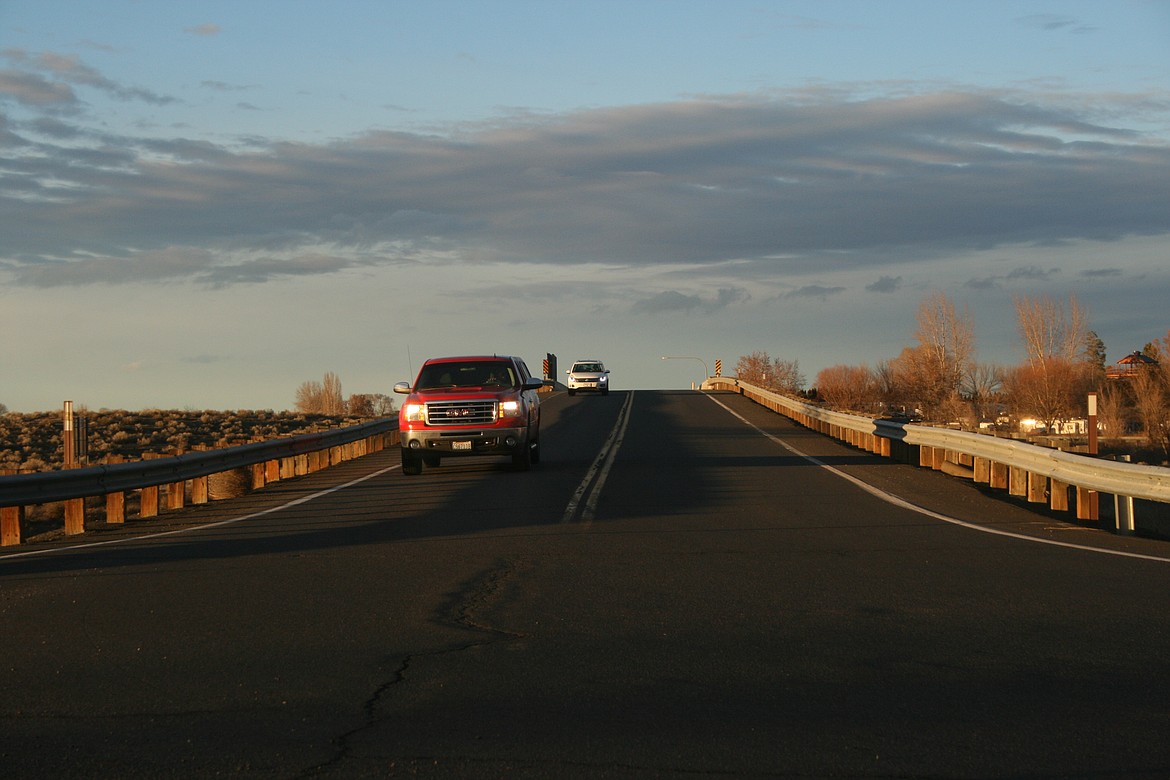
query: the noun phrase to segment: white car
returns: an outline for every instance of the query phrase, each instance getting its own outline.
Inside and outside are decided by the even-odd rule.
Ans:
[[[567,389],[570,396],[574,395],[578,391],[594,391],[606,395],[609,390],[609,372],[600,360],[592,359],[576,360],[567,372],[568,376]]]

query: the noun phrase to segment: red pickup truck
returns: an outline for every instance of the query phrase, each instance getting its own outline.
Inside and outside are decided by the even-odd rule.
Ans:
[[[522,359],[512,356],[491,355],[432,358],[423,364],[414,383],[400,382],[394,386],[394,392],[407,395],[400,408],[399,421],[403,475],[421,474],[423,465],[438,466],[443,457],[492,456],[510,456],[515,469],[526,470],[539,461],[540,403],[537,391],[545,384],[541,378],[532,376]]]

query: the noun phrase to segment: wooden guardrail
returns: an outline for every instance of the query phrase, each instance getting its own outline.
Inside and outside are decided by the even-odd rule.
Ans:
[[[65,470],[0,476],[0,546],[21,544],[24,509],[30,505],[65,502],[65,534],[79,534],[85,531],[85,498],[105,496],[105,522],[122,523],[125,519],[125,496],[128,491],[140,491],[139,517],[155,517],[160,511],[160,490],[165,490],[167,509],[183,508],[189,491],[193,505],[210,501],[209,481],[216,475],[234,473],[247,479],[250,490],[278,480],[310,473],[398,443],[396,417],[333,430],[299,435],[215,450],[191,452],[175,456]]]
[[[711,377],[706,380],[703,388],[733,390],[805,426],[865,450],[905,462],[961,475],[1034,503],[1047,502],[1052,510],[1075,511],[1078,520],[1095,520],[1096,494],[1102,493],[1115,495],[1117,531],[1134,532],[1133,499],[1170,503],[1170,469],[1088,457],[983,434],[905,423],[888,419],[877,419],[837,412],[726,377]]]

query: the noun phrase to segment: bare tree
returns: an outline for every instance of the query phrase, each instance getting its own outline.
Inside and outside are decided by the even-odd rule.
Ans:
[[[351,394],[348,399],[346,406],[348,415],[360,417],[382,417],[389,416],[394,413],[393,400],[385,394]]]
[[[874,410],[880,401],[877,378],[871,370],[864,366],[837,365],[823,369],[816,376],[817,397],[834,408],[861,412]]]
[[[1128,414],[1130,405],[1126,390],[1127,384],[1120,382],[1109,382],[1102,385],[1098,395],[1098,403],[1097,422],[1103,439],[1110,440],[1120,440],[1126,430]]]
[[[895,381],[895,372],[894,361],[886,359],[878,362],[872,373],[875,384],[875,390],[880,401],[891,407],[897,407],[902,405],[902,401],[898,396],[898,392]]]
[[[295,404],[297,411],[308,414],[321,414],[323,407],[323,388],[320,382],[311,380],[303,383],[296,389]]]
[[[1062,357],[1050,357],[1042,361],[1033,361],[1008,370],[1005,376],[1005,391],[1017,415],[1032,415],[1043,424],[1046,431],[1052,430],[1056,422],[1068,420],[1080,413],[1087,397],[1088,387],[1084,365],[1070,361]]]
[[[804,390],[805,379],[799,368],[798,361],[785,361],[778,358],[773,360],[767,352],[757,350],[746,356],[741,356],[737,362],[736,370],[737,378],[745,382],[769,389],[798,394]]]
[[[341,415],[346,413],[345,401],[342,395],[341,382],[337,375],[328,371],[324,376],[322,382],[312,381],[305,382],[297,389],[295,399],[295,408],[302,413],[333,415]]]
[[[368,394],[351,394],[348,399],[346,405],[349,414],[356,417],[374,417],[372,396]]]
[[[1086,314],[1073,295],[1066,306],[1047,297],[1035,299],[1020,297],[1015,299],[1018,329],[1027,355],[1026,365],[1013,370],[1007,383],[1018,414],[1033,414],[1049,428],[1057,421],[1068,419],[1082,411],[1089,390],[1095,386],[1094,359],[1086,346],[1090,340]]]
[[[947,422],[961,411],[959,390],[962,379],[968,372],[974,350],[974,328],[969,314],[965,309],[960,314],[945,293],[938,292],[928,297],[918,308],[915,336],[920,345],[902,352],[895,366],[895,375],[900,377],[905,389],[911,390],[916,402],[929,418]]]
[[[771,373],[775,387],[784,392],[796,395],[804,391],[805,379],[796,360],[786,361],[777,358],[772,361]]]
[[[1095,384],[1099,385],[1105,379],[1106,373],[1107,350],[1103,341],[1094,330],[1086,330],[1085,340],[1082,358],[1086,366],[1090,367],[1095,379]]]
[[[1154,363],[1143,366],[1130,377],[1136,412],[1151,446],[1159,448],[1165,457],[1170,457],[1170,330],[1165,338],[1157,339],[1146,345],[1144,354],[1153,359]]]
[[[1001,367],[990,364],[972,363],[963,378],[961,385],[961,393],[970,408],[970,426],[973,430],[985,419],[998,416],[998,405],[1003,387],[1004,371]]]
[[[322,413],[329,415],[343,415],[346,411],[341,382],[338,376],[332,372],[326,372],[323,378],[322,389]]]
[[[736,369],[737,378],[744,382],[762,387],[766,386],[768,372],[771,366],[771,359],[767,353],[757,350],[745,356],[741,356],[737,362]]]
[[[1029,363],[1038,364],[1052,357],[1058,357],[1070,362],[1079,362],[1085,358],[1084,349],[1088,342],[1087,313],[1079,304],[1075,295],[1070,295],[1068,306],[1047,297],[1032,299],[1022,296],[1015,299],[1018,327]]]
[[[387,395],[379,393],[371,395],[373,406],[374,415],[378,417],[385,417],[395,415],[394,399]]]

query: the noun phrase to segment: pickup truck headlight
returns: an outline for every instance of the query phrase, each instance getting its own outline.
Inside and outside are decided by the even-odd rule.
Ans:
[[[499,401],[499,418],[518,416],[520,406],[517,400]]]
[[[404,419],[407,421],[416,421],[425,422],[425,405],[420,403],[409,403],[404,405],[403,410]]]

